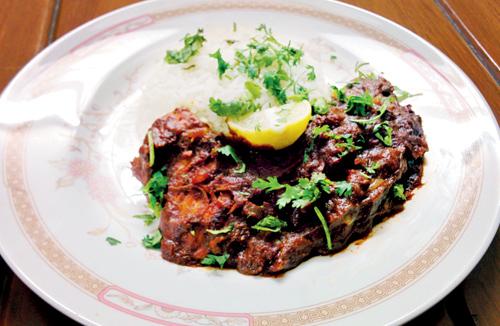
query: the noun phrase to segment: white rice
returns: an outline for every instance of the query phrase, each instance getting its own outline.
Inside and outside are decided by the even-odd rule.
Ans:
[[[229,73],[234,79],[225,78],[219,79],[217,71],[217,61],[208,55],[220,49],[223,59],[231,64],[234,64],[234,54],[236,50],[245,48],[251,37],[255,37],[258,33],[254,26],[250,27],[238,26],[237,32],[226,29],[205,28],[204,35],[207,40],[197,56],[192,58],[185,64],[167,64],[163,59],[159,57],[155,73],[143,87],[143,98],[141,102],[152,110],[164,114],[178,107],[184,106],[190,108],[196,115],[209,124],[217,131],[226,132],[227,128],[224,118],[219,117],[208,108],[209,98],[213,97],[226,101],[237,100],[248,93],[243,85],[249,77],[236,71]],[[314,42],[302,43],[296,42],[276,33],[272,33],[281,43],[287,44],[289,40],[294,48],[302,48],[304,53],[301,64],[293,69],[294,77],[301,85],[310,90],[310,98],[314,98],[319,96],[328,97],[330,93],[327,76],[323,76],[325,69],[318,69],[326,64],[331,66],[330,57],[332,50],[325,44]],[[275,100],[263,89],[262,96],[259,101],[264,107],[276,105]],[[306,65],[314,66],[317,78],[313,81],[307,80],[307,73]],[[183,45],[180,41],[167,49],[180,49]],[[227,39],[235,40],[238,42],[228,46]],[[190,70],[183,69],[194,64],[196,66]]]

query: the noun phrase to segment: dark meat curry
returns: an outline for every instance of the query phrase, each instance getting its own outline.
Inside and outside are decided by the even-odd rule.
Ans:
[[[186,108],[178,108],[154,122],[132,164],[133,173],[144,185],[150,205],[160,215],[161,251],[164,259],[182,265],[213,265],[235,269],[244,274],[277,274],[293,268],[309,257],[336,253],[353,241],[368,234],[374,225],[384,217],[400,209],[413,190],[420,184],[424,154],[427,150],[420,117],[413,112],[410,105],[400,105],[389,82],[381,77],[377,79],[362,79],[335,93],[337,104],[324,113],[313,116],[304,134],[291,146],[279,151],[254,148],[215,132]],[[368,104],[358,101],[367,93],[373,101]]]

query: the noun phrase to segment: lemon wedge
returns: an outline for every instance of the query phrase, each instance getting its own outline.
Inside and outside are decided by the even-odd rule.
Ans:
[[[236,135],[244,139],[254,146],[261,147],[271,147],[277,150],[282,149],[294,143],[302,134],[306,129],[311,116],[311,104],[307,101],[302,101],[286,104],[281,106],[273,107],[250,113],[238,118],[229,118],[227,122],[230,130]]]

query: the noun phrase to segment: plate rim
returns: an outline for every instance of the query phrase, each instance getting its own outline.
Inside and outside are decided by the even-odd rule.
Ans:
[[[481,102],[481,107],[489,116],[488,122],[492,121],[495,126],[496,123],[497,135],[499,130],[498,123],[490,106],[476,85],[462,69],[439,49],[421,37],[410,30],[384,17],[369,11],[350,4],[332,0],[320,0],[316,2],[328,2],[347,7],[355,11],[360,11],[377,19],[382,20],[385,24],[389,24],[403,32],[407,33],[417,40],[424,44],[427,48],[438,54],[441,59],[472,86],[476,96]],[[145,2],[138,2],[115,10],[95,18],[74,29],[46,47],[29,61],[6,86],[0,96],[0,100],[4,97],[23,74],[28,71],[48,54],[59,44],[66,42],[67,39],[72,37],[88,27],[111,16],[120,15],[123,11],[133,10],[132,8],[150,5]],[[469,262],[462,272],[456,275],[453,281],[448,282],[446,290],[436,294],[433,299],[428,299],[422,304],[411,312],[404,316],[394,322],[403,322],[413,318],[427,309],[450,292],[468,275],[481,259],[486,251],[489,247],[496,234],[496,230],[491,229],[483,244],[469,260]],[[55,300],[40,287],[35,284],[17,265],[14,260],[6,259],[6,250],[0,240],[0,253],[5,260],[7,264],[26,285],[39,296],[55,308],[71,318],[84,323],[90,323],[94,324],[94,322],[85,318],[62,303]],[[497,208],[496,220],[497,228],[500,221],[499,209]],[[151,3],[160,3],[162,0],[155,0]],[[498,138],[494,140],[498,146]]]

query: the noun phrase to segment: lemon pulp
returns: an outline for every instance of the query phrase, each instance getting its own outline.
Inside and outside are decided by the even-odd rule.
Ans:
[[[291,103],[280,106],[273,107],[250,113],[238,118],[229,118],[227,122],[230,130],[235,134],[244,139],[254,146],[267,147],[269,146],[277,150],[282,149],[291,145],[299,138],[306,129],[311,116],[311,106],[309,102],[305,101]]]

